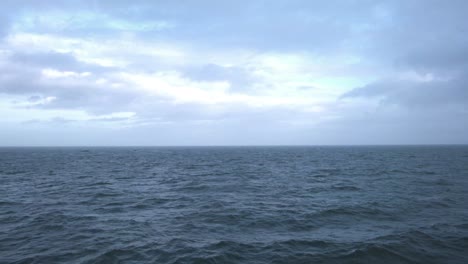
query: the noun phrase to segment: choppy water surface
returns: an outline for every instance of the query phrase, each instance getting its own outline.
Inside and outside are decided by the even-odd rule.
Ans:
[[[414,147],[277,147],[147,148],[0,148],[0,263],[468,263],[468,146]]]

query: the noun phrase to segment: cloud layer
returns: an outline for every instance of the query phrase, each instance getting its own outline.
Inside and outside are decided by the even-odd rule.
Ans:
[[[468,1],[326,1],[244,1],[228,3],[216,1],[159,1],[67,1],[29,1],[3,2],[0,18],[0,145],[199,145],[328,144],[389,144],[468,143],[468,23],[465,19]]]

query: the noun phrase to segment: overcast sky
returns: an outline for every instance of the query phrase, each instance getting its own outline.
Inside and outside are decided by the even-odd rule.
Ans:
[[[33,1],[7,1],[0,4],[0,145],[268,145],[377,144],[429,144],[468,143],[468,0],[337,1],[104,1]]]

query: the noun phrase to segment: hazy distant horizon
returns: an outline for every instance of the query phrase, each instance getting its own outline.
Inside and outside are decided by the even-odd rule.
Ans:
[[[451,146],[455,147],[459,146],[463,147],[468,146],[468,144],[458,143],[454,144],[343,144],[337,145],[339,144],[305,145],[237,145],[6,145],[0,146],[0,148],[199,148],[221,148],[225,147],[230,148],[230,147],[237,148],[237,147],[241,148],[246,147],[246,148],[253,147],[251,148],[260,147],[258,148],[267,147],[335,147],[451,147]]]

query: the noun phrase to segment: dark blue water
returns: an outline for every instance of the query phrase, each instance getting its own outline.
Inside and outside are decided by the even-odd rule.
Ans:
[[[0,148],[0,263],[468,263],[468,146],[390,147],[233,147],[191,148]]]

